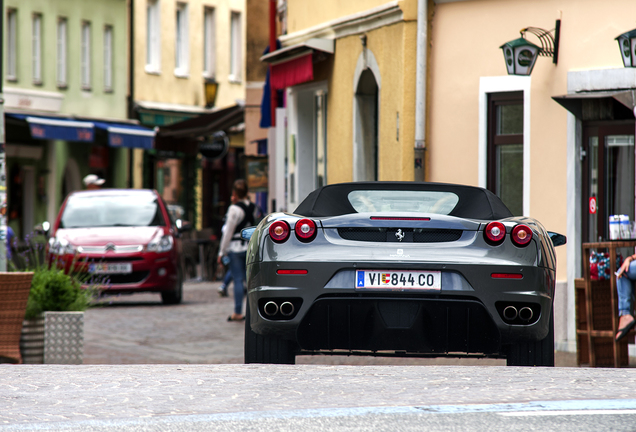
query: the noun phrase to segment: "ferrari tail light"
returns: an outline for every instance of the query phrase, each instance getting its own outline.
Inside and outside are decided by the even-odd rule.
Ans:
[[[308,242],[312,241],[315,237],[316,233],[316,225],[314,221],[310,219],[302,219],[297,221],[294,228],[297,238],[302,242]]]
[[[531,228],[525,225],[521,224],[515,226],[512,231],[511,236],[513,243],[517,246],[522,247],[528,245],[532,239],[533,235]]]
[[[269,228],[269,234],[272,240],[277,243],[282,243],[286,241],[289,237],[290,233],[290,228],[287,222],[280,220],[271,224]]]
[[[505,237],[506,231],[506,227],[500,222],[495,221],[488,223],[485,229],[484,233],[486,241],[492,245],[497,245],[502,243]]]

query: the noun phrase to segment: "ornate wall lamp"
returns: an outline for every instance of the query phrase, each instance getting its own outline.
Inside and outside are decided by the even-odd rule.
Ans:
[[[553,63],[557,65],[560,31],[560,19],[558,19],[554,29],[549,31],[534,27],[529,27],[525,28],[520,31],[521,37],[517,39],[507,42],[500,47],[503,51],[508,74],[513,75],[530,75],[538,56],[553,57]],[[526,38],[526,33],[530,33],[536,36],[542,46],[529,42]]]
[[[636,29],[627,32],[622,34],[615,38],[618,41],[619,47],[623,61],[625,67],[636,67]]]

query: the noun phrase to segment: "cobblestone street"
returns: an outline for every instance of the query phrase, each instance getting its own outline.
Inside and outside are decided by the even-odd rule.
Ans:
[[[103,306],[87,310],[85,318],[84,364],[243,364],[243,351],[244,327],[242,322],[228,322],[227,317],[233,310],[233,297],[220,298],[217,291],[220,282],[189,282],[184,285],[184,302],[175,306],[163,306],[159,294],[142,294],[107,298]],[[490,366],[505,365],[505,360],[493,359],[421,359],[332,356],[297,356],[297,364],[388,365],[475,365]],[[572,353],[557,352],[556,365],[563,367],[576,366],[576,355]]]

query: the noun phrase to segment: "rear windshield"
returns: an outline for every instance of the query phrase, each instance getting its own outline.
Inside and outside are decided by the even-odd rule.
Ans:
[[[424,191],[374,190],[357,190],[349,192],[348,196],[349,202],[357,213],[368,212],[409,212],[430,213],[446,215],[450,214],[459,201],[459,197],[455,194],[451,192],[433,191]]]
[[[69,198],[62,216],[60,228],[110,227],[121,226],[165,226],[165,221],[162,215],[158,201],[153,194],[135,194],[133,195],[118,195],[88,196],[76,195]]]

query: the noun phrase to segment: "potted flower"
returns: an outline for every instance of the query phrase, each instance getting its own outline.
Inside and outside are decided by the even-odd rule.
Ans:
[[[84,312],[91,304],[95,291],[91,286],[87,287],[77,273],[68,273],[53,263],[49,265],[42,257],[41,248],[37,245],[21,253],[22,262],[26,264],[26,269],[34,272],[27,304],[21,339],[21,351],[24,363],[44,363],[81,364],[83,359],[83,322]]]

